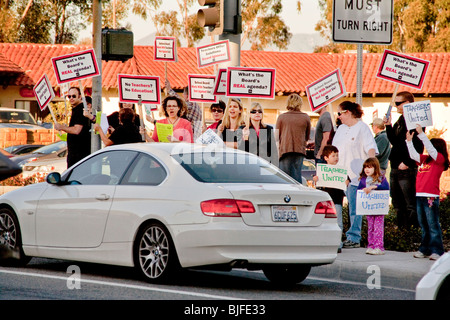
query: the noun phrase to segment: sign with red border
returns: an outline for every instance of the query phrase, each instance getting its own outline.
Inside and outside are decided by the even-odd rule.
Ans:
[[[188,74],[189,94],[189,101],[195,102],[199,102],[216,103],[218,97],[213,94],[215,79],[215,75],[202,75]]]
[[[224,69],[219,69],[215,79],[214,89],[213,94],[216,95],[226,95],[227,89],[227,69],[223,68]]]
[[[402,54],[389,50],[385,50],[377,73],[377,77],[386,80],[417,89],[421,89],[423,85],[427,70],[428,72],[429,61],[424,60]]]
[[[41,111],[43,111],[47,106],[50,101],[55,97],[55,93],[52,87],[47,75],[45,73],[36,84],[33,88],[33,91],[36,98]]]
[[[197,47],[197,59],[198,67],[201,68],[216,64],[223,63],[231,60],[229,45],[229,40],[226,40],[199,47]]]
[[[94,49],[90,49],[85,51],[74,53],[67,55],[51,58],[53,67],[58,84],[79,80],[87,78],[90,78],[101,75],[98,67]]]
[[[336,70],[311,84],[306,87],[306,91],[309,103],[312,111],[315,112],[336,100],[346,95],[346,91],[343,79],[341,74],[340,69],[336,69]]]
[[[226,96],[231,97],[243,97],[267,99],[275,99],[275,82],[276,70],[271,68],[255,68],[233,67],[227,67],[227,89]]]
[[[156,61],[177,62],[177,58],[176,39],[175,37],[161,37],[157,36],[156,38],[155,36],[154,53],[154,60]]]
[[[118,74],[118,84],[119,98],[120,102],[127,103],[134,103],[157,104],[161,104],[160,87],[160,78],[156,76],[127,75],[124,74]]]

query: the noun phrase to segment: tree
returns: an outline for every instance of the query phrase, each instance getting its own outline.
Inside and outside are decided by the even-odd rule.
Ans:
[[[382,52],[387,48],[395,51],[406,52],[422,52],[426,51],[433,52],[446,52],[450,50],[450,10],[450,0],[394,0],[393,43],[389,46],[377,45],[365,45],[364,49],[370,52]],[[333,0],[319,0],[319,4],[322,12],[322,18],[315,27],[317,31],[330,40],[330,44],[315,49],[316,52],[342,52],[349,49],[355,50],[357,45],[342,43],[333,43],[331,40]]]

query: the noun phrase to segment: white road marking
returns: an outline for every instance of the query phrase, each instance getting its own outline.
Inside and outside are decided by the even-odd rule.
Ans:
[[[209,294],[192,292],[177,290],[149,287],[141,285],[135,285],[125,284],[103,281],[94,280],[86,279],[80,279],[81,283],[86,283],[102,285],[132,289],[148,291],[160,292],[192,296],[206,298],[226,300],[244,300],[239,298],[233,297],[214,295]],[[0,273],[19,275],[26,276],[42,278],[55,279],[60,280],[67,281],[68,277],[41,274],[29,272],[23,272],[6,270],[0,269]]]

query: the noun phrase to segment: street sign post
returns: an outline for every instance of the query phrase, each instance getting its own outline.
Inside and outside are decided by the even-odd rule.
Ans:
[[[392,43],[393,35],[393,0],[334,0],[333,5],[333,42],[356,43],[371,44],[388,45]]]

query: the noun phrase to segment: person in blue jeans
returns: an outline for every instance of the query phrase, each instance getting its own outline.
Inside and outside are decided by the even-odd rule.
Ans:
[[[431,260],[437,260],[444,252],[442,236],[442,232],[439,221],[440,179],[442,172],[448,170],[450,163],[446,141],[440,138],[433,138],[430,141],[423,131],[420,125],[416,125],[417,136],[423,143],[428,154],[419,155],[412,142],[414,133],[407,132],[406,137],[407,146],[410,157],[419,164],[418,173],[416,181],[416,188],[418,221],[422,231],[422,239],[419,249],[414,255],[415,258],[428,258]]]
[[[356,215],[356,199],[359,182],[359,177],[365,160],[370,157],[375,157],[378,152],[378,149],[374,138],[369,126],[362,121],[363,109],[359,104],[349,101],[344,101],[338,107],[338,118],[342,123],[336,131],[332,144],[338,148],[339,152],[339,160],[338,165],[347,169],[350,182],[347,188],[346,194],[349,207],[349,215],[350,227],[346,233],[346,239],[343,244],[343,248],[360,248],[362,217],[361,215]]]

